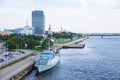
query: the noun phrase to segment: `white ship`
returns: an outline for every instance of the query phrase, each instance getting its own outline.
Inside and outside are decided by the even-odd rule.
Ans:
[[[37,60],[36,61],[35,66],[37,69],[39,73],[43,72],[52,68],[56,65],[57,65],[57,64],[60,60],[60,56],[59,52],[57,53],[53,51],[50,50],[50,47],[49,50],[45,51],[43,51],[40,55],[39,59]]]

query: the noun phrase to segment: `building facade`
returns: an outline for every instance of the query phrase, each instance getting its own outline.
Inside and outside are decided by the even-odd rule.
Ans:
[[[27,35],[33,35],[34,33],[34,28],[32,26],[26,25],[26,26],[22,28],[22,29],[26,36]]]
[[[6,29],[3,31],[7,32],[11,32],[15,34],[28,35],[33,35],[34,33],[34,28],[31,26],[27,24],[27,25],[21,28],[11,29]]]
[[[0,35],[5,36],[6,35],[10,35],[14,33],[12,32],[10,32],[0,31]]]
[[[34,28],[35,29],[34,34],[44,34],[45,32],[45,19],[44,12],[42,11],[32,11],[32,25]]]

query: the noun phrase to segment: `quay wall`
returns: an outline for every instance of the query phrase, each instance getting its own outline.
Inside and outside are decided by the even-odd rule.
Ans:
[[[78,39],[74,41],[64,44],[60,44],[54,47],[53,50],[59,51],[59,50],[63,48],[63,46],[70,45],[78,44],[78,43],[83,41],[87,39],[88,38],[81,38],[79,39]],[[85,46],[83,43],[81,46]]]
[[[15,74],[14,76],[9,79],[11,80],[20,80],[24,78],[26,74],[27,75],[31,70],[32,72],[34,65],[34,63],[27,65],[27,67],[19,72],[20,73]]]
[[[17,67],[19,68],[12,71],[8,72],[10,73],[6,75],[1,78],[0,80],[20,80],[33,69],[34,65],[33,66],[34,62],[30,62],[26,63],[23,67],[22,65],[19,67]]]
[[[24,76],[26,74],[31,70],[32,70],[34,62],[33,57],[36,57],[34,56],[30,56],[26,55],[23,57],[27,57],[27,56],[29,57],[16,63],[9,66],[8,64],[8,67],[4,68],[0,70],[0,80],[21,80],[19,78]],[[33,51],[28,53],[30,54],[29,55],[33,54],[35,52]],[[21,57],[20,59],[22,59]]]

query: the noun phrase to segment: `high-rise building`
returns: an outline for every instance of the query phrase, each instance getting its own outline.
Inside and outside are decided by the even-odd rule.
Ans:
[[[35,30],[34,33],[37,34],[44,34],[45,32],[45,19],[44,12],[42,11],[32,11],[32,26],[33,26]]]

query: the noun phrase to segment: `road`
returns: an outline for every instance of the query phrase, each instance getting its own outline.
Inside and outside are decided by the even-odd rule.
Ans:
[[[25,53],[26,54],[16,55],[15,54],[13,51],[15,57],[5,61],[1,62],[0,63],[0,67],[1,67],[15,61],[21,58],[34,52],[35,51],[25,50],[24,49]],[[7,54],[7,53],[6,52],[6,54]]]
[[[26,68],[30,65],[33,64],[34,60],[35,62],[36,57],[40,56],[38,55],[34,56],[31,56],[28,58],[17,63],[10,66],[6,68],[1,70],[0,73],[0,80],[8,80],[13,76],[17,74]]]

